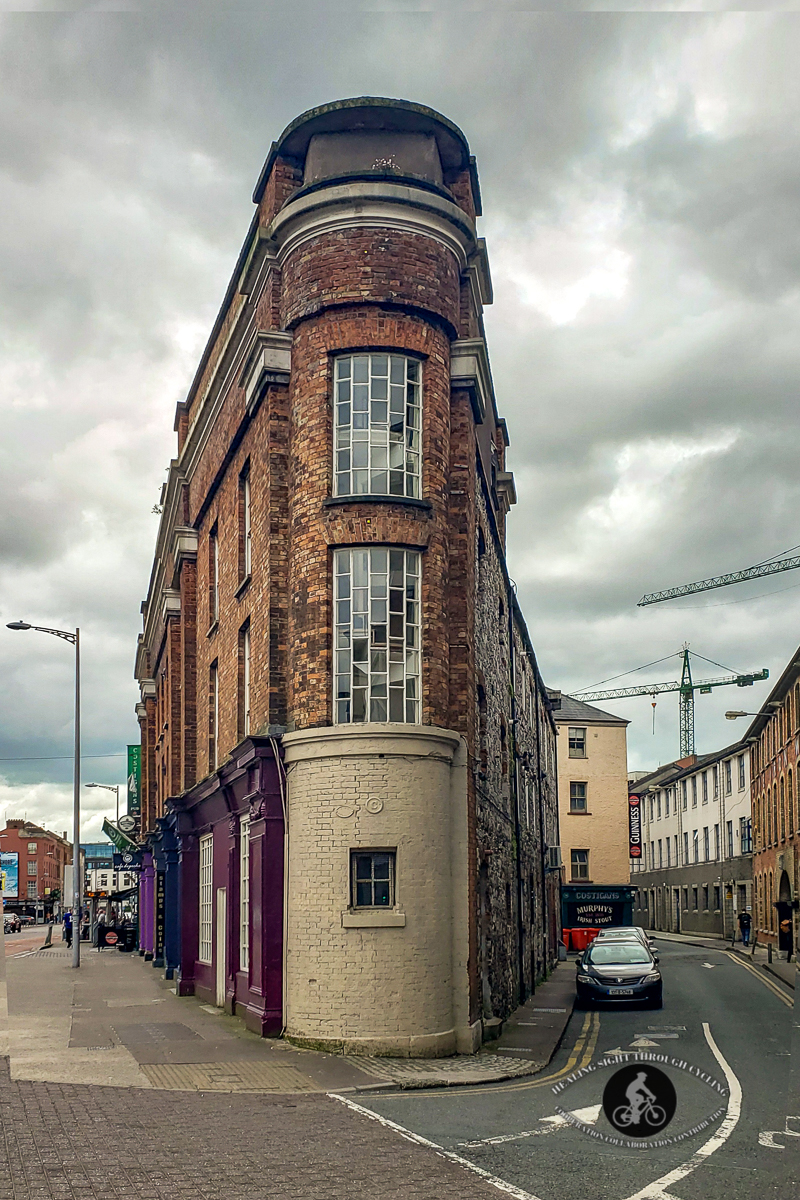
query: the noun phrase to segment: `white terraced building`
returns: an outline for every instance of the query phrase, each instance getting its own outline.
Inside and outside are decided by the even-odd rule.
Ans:
[[[666,765],[630,785],[630,793],[641,796],[642,836],[642,859],[631,861],[631,883],[637,888],[634,915],[636,923],[649,929],[731,938],[735,928],[738,936],[737,916],[742,910],[752,911],[752,838],[749,754],[745,743],[737,743],[714,753],[686,758]]]

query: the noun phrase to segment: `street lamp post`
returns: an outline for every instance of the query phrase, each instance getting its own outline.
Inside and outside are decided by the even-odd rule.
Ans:
[[[84,784],[88,788],[102,788],[106,790],[114,791],[116,796],[116,822],[118,825],[119,819],[119,797],[120,785],[107,785],[93,782]]]
[[[119,795],[120,785],[106,785],[92,782],[85,785],[88,788],[100,788],[115,792],[116,798],[116,823],[118,826],[119,820]],[[106,903],[106,923],[109,924],[109,916],[111,908],[110,899]],[[112,883],[115,877],[112,869]]]
[[[80,968],[80,935],[82,896],[82,882],[80,864],[80,766],[81,762],[80,719],[80,648],[79,627],[73,632],[35,626],[23,621],[9,622],[7,628],[17,631],[31,629],[53,635],[74,645],[75,649],[75,708],[74,712],[73,831],[73,943],[72,968]]]

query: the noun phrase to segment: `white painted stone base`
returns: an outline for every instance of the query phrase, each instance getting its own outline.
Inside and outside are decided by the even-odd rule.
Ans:
[[[480,1043],[480,1024],[470,1025],[468,986],[468,892],[466,748],[459,734],[434,727],[391,724],[371,724],[306,730],[283,737],[287,775],[288,850],[286,984],[286,1035],[298,1043],[350,1054],[407,1057],[436,1057],[475,1052]],[[396,851],[396,903],[392,910],[354,910],[351,902],[350,853],[360,849]]]

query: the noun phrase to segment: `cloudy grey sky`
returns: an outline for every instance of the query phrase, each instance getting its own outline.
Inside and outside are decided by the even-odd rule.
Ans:
[[[777,676],[800,639],[800,575],[785,575],[663,607],[635,608],[642,592],[751,564],[800,542],[798,458],[800,89],[798,17],[774,4],[684,6],[587,3],[571,13],[555,2],[534,13],[498,3],[489,14],[464,5],[292,8],[292,16],[272,15],[269,5],[222,12],[202,5],[38,5],[0,17],[0,193],[4,218],[0,226],[0,618],[81,628],[84,641],[84,750],[91,755],[121,754],[137,734],[132,663],[158,520],[152,513],[174,445],[173,408],[186,392],[252,213],[251,191],[271,142],[294,116],[319,103],[360,93],[404,97],[436,107],[462,127],[478,160],[496,299],[486,321],[499,404],[509,423],[519,502],[510,519],[510,567],[549,684],[573,690],[667,655],[688,640],[699,653],[737,670],[767,666]],[[70,825],[70,759],[71,722],[72,657],[65,642],[0,629],[0,815],[25,815],[62,830]],[[650,766],[677,756],[677,702],[661,699],[653,737],[649,698],[607,706],[629,718],[631,765]],[[698,748],[710,751],[745,730],[722,719],[726,707],[757,707],[769,685],[698,698]],[[122,756],[86,760],[83,778],[112,783],[125,779]],[[87,835],[96,834],[111,793],[85,792]],[[674,678],[669,662],[642,678]]]

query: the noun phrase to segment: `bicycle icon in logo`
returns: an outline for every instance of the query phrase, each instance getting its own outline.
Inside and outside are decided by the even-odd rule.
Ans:
[[[673,1118],[677,1104],[677,1098],[672,1081],[663,1072],[652,1066],[639,1063],[625,1067],[613,1075],[606,1086],[603,1096],[603,1109],[608,1120],[618,1132],[624,1132],[633,1137],[645,1138],[664,1129]]]

